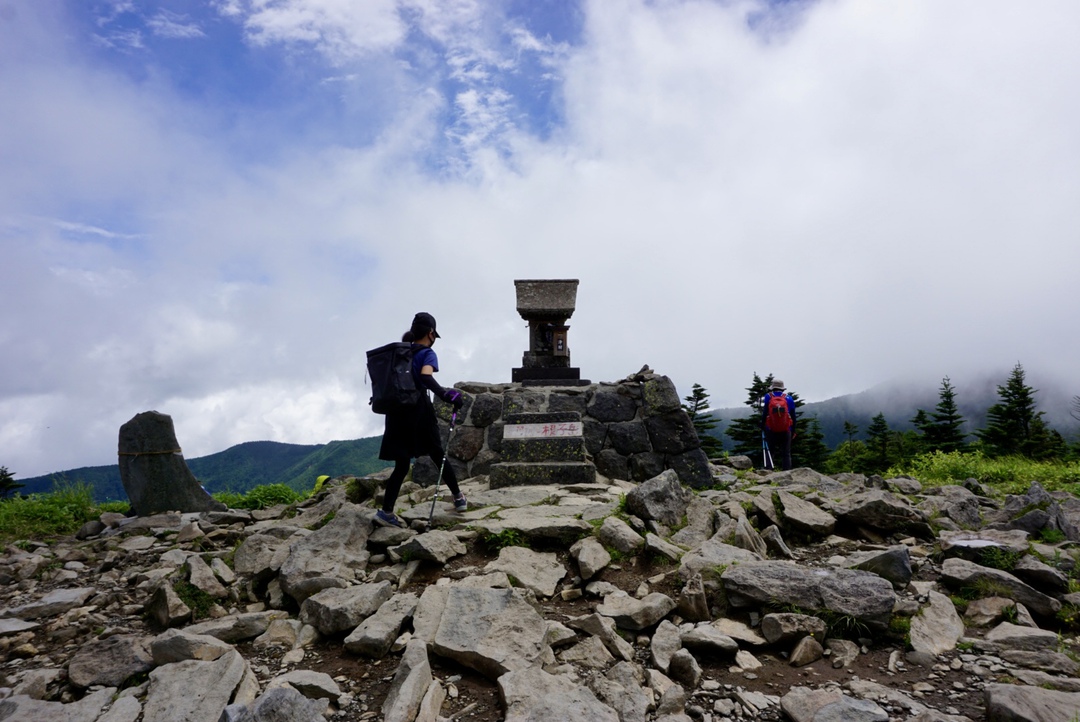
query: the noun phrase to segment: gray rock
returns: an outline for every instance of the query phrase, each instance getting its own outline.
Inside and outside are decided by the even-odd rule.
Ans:
[[[186,660],[213,661],[233,649],[231,645],[209,635],[194,634],[186,630],[171,629],[151,640],[149,647],[153,664],[158,666]]]
[[[1016,604],[1013,600],[1002,597],[988,597],[970,601],[964,613],[965,623],[972,626],[982,627],[1001,621],[1004,617],[1007,610],[1016,608]]]
[[[793,687],[781,699],[781,710],[794,722],[887,722],[890,716],[877,705],[867,700],[859,700],[847,696],[837,689],[812,689],[804,687]]]
[[[772,495],[772,503],[777,513],[779,525],[783,528],[800,534],[821,537],[831,535],[835,527],[836,520],[831,514],[804,500],[784,490],[777,490]]]
[[[583,580],[590,579],[611,563],[611,556],[599,541],[595,538],[590,536],[582,539],[571,546],[570,551],[571,556],[578,565],[580,575]]]
[[[325,722],[324,714],[328,706],[328,699],[310,699],[293,687],[277,687],[267,691],[252,704],[251,722]]]
[[[654,520],[668,526],[678,525],[685,515],[692,495],[681,484],[678,476],[674,470],[669,469],[657,476],[642,483],[630,491],[626,496],[626,511],[645,520]]]
[[[685,685],[691,689],[696,688],[700,682],[703,672],[697,660],[688,649],[680,649],[671,656],[668,672],[672,679]]]
[[[167,628],[179,626],[189,621],[192,616],[192,611],[180,598],[167,580],[157,586],[146,606],[147,617],[155,623],[160,628]]]
[[[996,596],[1006,596],[1026,606],[1034,613],[1044,617],[1053,617],[1060,609],[1062,605],[1059,601],[1039,592],[1007,572],[989,568],[958,558],[949,558],[942,564],[941,581],[946,584],[955,588],[982,586],[995,588],[1000,591]]]
[[[566,509],[556,509],[560,515],[552,516],[545,514],[543,507],[526,507],[528,508],[505,509],[497,513],[496,518],[487,518],[476,520],[472,524],[478,531],[496,535],[511,529],[531,541],[554,542],[568,545],[593,532],[593,527],[587,522],[569,515]],[[517,490],[521,487],[513,487]]]
[[[212,498],[201,486],[184,461],[170,416],[154,411],[147,411],[137,415],[120,427],[118,444],[121,481],[133,509],[138,516],[146,516],[159,512],[178,510],[182,512],[224,511],[226,506]]]
[[[798,641],[789,656],[789,665],[796,667],[800,667],[814,662],[822,658],[824,650],[820,642],[811,636],[805,636]]]
[[[693,575],[684,585],[677,600],[677,611],[685,619],[692,622],[708,621],[711,616],[702,580],[700,575]]]
[[[633,646],[618,634],[616,625],[613,619],[595,613],[593,614],[569,619],[566,624],[572,629],[583,631],[598,638],[615,658],[628,662],[634,661],[634,651]]]
[[[385,656],[399,634],[405,622],[413,616],[418,602],[416,595],[411,593],[396,594],[380,606],[376,612],[362,621],[344,640],[344,646],[347,651],[364,656],[379,659]]]
[[[678,562],[685,551],[655,534],[648,532],[645,537],[645,550],[659,557],[666,559],[671,562]]]
[[[625,555],[634,555],[644,546],[644,539],[625,522],[615,516],[610,516],[605,519],[597,533],[600,541],[603,545],[610,547]]]
[[[1027,686],[991,683],[984,688],[984,695],[988,717],[991,722],[1066,722],[1075,718],[1080,712],[1080,693],[1070,693]]]
[[[187,558],[188,579],[191,584],[203,592],[216,599],[223,599],[228,596],[228,592],[218,579],[210,567],[200,556],[193,554]]]
[[[550,597],[554,595],[558,584],[566,575],[566,569],[554,553],[542,553],[518,546],[509,546],[501,549],[497,559],[487,564],[484,570],[489,572],[500,571],[516,579],[520,585],[541,596]]]
[[[910,621],[910,642],[914,651],[940,655],[953,650],[958,640],[964,635],[965,627],[951,600],[946,596],[937,592],[929,591],[929,604],[924,607]]]
[[[538,667],[531,667],[505,674],[498,679],[500,695],[506,710],[505,722],[545,722],[556,720],[563,722],[619,722],[619,716],[612,708],[602,703],[588,687],[576,684],[565,677],[548,674]]]
[[[291,544],[287,558],[281,567],[280,578],[283,591],[300,603],[321,590],[333,587],[341,587],[349,582],[357,580],[357,574],[366,568],[369,555],[365,548],[372,527],[371,516],[357,507],[346,505],[337,510],[334,518],[321,528]]]
[[[921,538],[932,539],[936,536],[929,526],[926,514],[920,511],[905,501],[884,490],[874,489],[855,494],[842,501],[836,508],[836,515],[838,520],[851,525],[889,533],[898,532],[917,536]]]
[[[336,682],[326,673],[302,669],[296,669],[274,678],[267,686],[271,688],[283,685],[289,685],[299,692],[305,697],[311,699],[325,699],[336,703],[342,692]]]
[[[1026,555],[1020,558],[1012,570],[1014,575],[1039,590],[1049,594],[1060,594],[1068,591],[1068,577],[1060,571],[1040,561],[1031,555]]]
[[[825,622],[820,618],[808,615],[793,613],[771,613],[764,616],[761,621],[761,633],[770,644],[786,644],[808,636],[816,638],[819,642],[823,642],[827,629]]]
[[[0,701],[0,718],[6,722],[95,722],[99,719],[102,709],[109,703],[116,692],[116,688],[106,688],[88,695],[80,700],[66,705],[59,702],[40,701],[21,695],[12,696]]]
[[[658,592],[650,593],[640,600],[634,598],[621,591],[605,596],[603,603],[595,608],[598,614],[612,618],[618,627],[631,630],[641,630],[656,624],[675,608],[675,602],[670,597]]]
[[[104,639],[94,639],[80,647],[70,660],[68,670],[69,680],[78,687],[85,688],[95,685],[119,687],[134,675],[147,672],[155,666],[148,647],[148,639],[134,635],[115,635]]]
[[[116,699],[105,714],[98,718],[97,722],[136,722],[142,712],[142,705],[136,698],[128,696]]]
[[[785,543],[779,528],[777,525],[773,524],[765,528],[761,533],[761,537],[765,541],[767,549],[771,552],[773,556],[785,559],[793,559],[794,555]]]
[[[73,589],[57,589],[34,601],[4,610],[3,616],[14,617],[24,620],[30,620],[47,618],[58,616],[78,607],[84,606],[98,592],[92,588],[75,588]]]
[[[390,552],[397,555],[395,559],[432,561],[441,564],[445,564],[454,557],[464,555],[467,551],[465,545],[453,533],[442,530],[434,530],[413,537],[399,546],[391,548]]]
[[[790,604],[809,612],[825,610],[848,616],[872,628],[881,630],[888,626],[896,599],[891,583],[876,575],[854,570],[836,570],[810,569],[784,562],[746,562],[728,568],[721,577],[730,604],[736,608],[769,604]]]
[[[983,551],[986,547],[992,546],[1001,547],[1017,554],[1026,553],[1029,545],[1027,532],[1019,530],[1003,530],[983,529],[978,531],[943,531],[939,536],[939,543],[942,553],[946,558],[959,557],[974,561],[980,558]]]
[[[707,655],[718,656],[722,655],[727,656],[735,654],[739,649],[738,644],[733,638],[721,632],[714,626],[707,624],[702,624],[689,631],[681,633],[680,638],[682,645],[687,648]]]
[[[1065,654],[1050,650],[1003,649],[997,654],[1007,661],[1016,665],[1050,673],[1062,674],[1075,678],[1080,671],[1080,664],[1075,661]]]
[[[572,664],[591,669],[607,669],[614,661],[614,657],[606,648],[601,640],[596,637],[587,637],[586,639],[561,652],[557,657],[561,662]]]
[[[334,588],[325,589],[306,599],[301,606],[299,618],[303,623],[313,625],[322,635],[331,635],[352,630],[368,617],[375,613],[393,594],[393,585],[387,581],[362,584],[342,589]]]
[[[839,639],[827,639],[824,646],[831,652],[833,667],[838,669],[849,667],[856,661],[860,653],[860,649],[858,645],[852,641]]]
[[[756,553],[724,543],[713,538],[692,549],[683,555],[678,572],[680,579],[687,580],[696,575],[700,575],[703,580],[719,580],[721,572],[736,563],[740,564],[762,560]]]
[[[595,675],[589,680],[589,686],[602,702],[615,710],[621,722],[645,722],[650,701],[642,687],[642,680],[638,671],[629,662],[619,662],[603,676]]]
[[[671,658],[682,646],[681,635],[678,627],[667,620],[662,620],[650,639],[650,653],[652,661],[655,667],[667,674]]]
[[[985,640],[1006,649],[1035,651],[1056,649],[1058,644],[1058,636],[1052,631],[1016,625],[1007,622],[1003,622],[985,635]]]
[[[750,551],[754,553],[761,558],[765,558],[767,551],[767,547],[763,539],[751,525],[745,516],[742,516],[737,519],[735,528],[734,545]]]
[[[896,589],[901,590],[907,587],[912,577],[912,571],[909,548],[904,545],[895,545],[883,550],[874,550],[856,553],[849,556],[844,563],[845,568],[857,569],[874,573],[890,581]]]
[[[428,689],[434,683],[427,652],[427,646],[423,641],[415,638],[408,643],[396,671],[389,691],[382,708],[384,722],[413,722],[416,718]]]
[[[269,625],[273,620],[288,617],[284,611],[271,611],[236,614],[191,625],[185,628],[186,632],[197,635],[204,634],[215,637],[220,640],[231,643],[236,643],[255,638],[266,632]]]
[[[252,577],[260,581],[265,580],[278,573],[289,553],[289,543],[285,540],[266,534],[253,534],[244,540],[236,550],[233,563],[236,573]]]
[[[143,722],[175,722],[179,720],[217,720],[231,700],[234,692],[244,677],[247,665],[239,653],[232,651],[211,662],[189,660],[159,667],[150,672],[150,683],[143,709]],[[192,690],[198,690],[198,694],[193,694]]]
[[[496,679],[507,672],[528,667],[538,662],[547,648],[545,643],[546,626],[542,617],[513,590],[451,587],[449,591],[432,644],[434,652],[478,671],[491,679]]]

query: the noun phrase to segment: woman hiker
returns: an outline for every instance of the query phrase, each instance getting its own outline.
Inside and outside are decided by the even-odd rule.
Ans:
[[[439,369],[437,356],[431,347],[439,337],[434,317],[430,313],[420,312],[415,315],[410,330],[404,334],[402,341],[413,343],[412,374],[418,388],[424,389],[417,404],[386,414],[384,432],[379,455],[380,459],[394,462],[394,469],[387,481],[382,508],[376,512],[375,522],[383,526],[405,527],[404,523],[394,513],[394,507],[402,484],[409,471],[412,458],[428,455],[438,468],[443,465],[444,457],[439,428],[433,405],[427,390],[458,410],[465,404],[461,391],[442,388],[433,376]],[[452,493],[455,511],[467,510],[467,500],[461,492],[452,466],[448,462],[443,469],[443,478]]]

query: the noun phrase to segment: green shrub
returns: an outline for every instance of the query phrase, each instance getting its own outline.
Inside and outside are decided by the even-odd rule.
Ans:
[[[1017,456],[990,458],[980,451],[964,453],[936,451],[922,454],[891,467],[885,474],[890,477],[904,475],[912,476],[928,487],[960,483],[969,478],[974,478],[983,483],[991,485],[1002,493],[1019,494],[1026,492],[1032,482],[1036,481],[1049,491],[1062,490],[1075,494],[1080,493],[1080,462],[1037,461]]]
[[[293,504],[306,497],[284,484],[272,484],[255,487],[243,495],[232,492],[220,492],[214,495],[215,499],[234,509],[263,509],[281,504]]]
[[[1020,560],[1021,553],[1015,550],[997,546],[984,547],[979,555],[982,566],[988,567],[1010,572],[1014,569],[1016,564]]]
[[[483,533],[481,539],[486,548],[491,551],[497,551],[505,547],[512,546],[520,546],[524,547],[528,546],[525,539],[520,532],[514,529],[506,529],[497,533]]]
[[[210,608],[216,603],[214,598],[202,590],[185,580],[175,580],[172,584],[174,590],[180,599],[192,612],[193,619],[202,619],[208,616]]]
[[[101,510],[94,505],[91,486],[81,483],[65,483],[48,494],[34,494],[27,497],[12,497],[0,501],[0,540],[6,542],[18,539],[39,539],[74,533],[84,523],[100,516]]]

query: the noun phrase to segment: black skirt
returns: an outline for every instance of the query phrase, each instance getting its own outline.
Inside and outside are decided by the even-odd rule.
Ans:
[[[386,415],[384,432],[378,458],[388,461],[394,461],[425,456],[441,456],[443,452],[440,430],[433,405],[428,395],[424,394],[416,405]]]

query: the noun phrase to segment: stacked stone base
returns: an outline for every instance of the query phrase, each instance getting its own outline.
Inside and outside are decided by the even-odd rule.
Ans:
[[[647,368],[617,383],[593,383],[586,386],[531,386],[519,383],[492,384],[467,382],[454,385],[467,394],[467,404],[458,415],[458,425],[449,445],[448,460],[460,479],[488,474],[493,487],[551,483],[576,483],[589,477],[589,470],[562,465],[568,463],[588,463],[598,475],[641,482],[667,469],[674,469],[683,485],[701,489],[714,484],[708,460],[674,386],[668,377],[654,373]],[[561,438],[544,439],[544,445],[503,437],[506,423],[515,423],[518,414],[577,414],[583,435],[576,442]],[[438,471],[427,459],[417,462],[412,478],[420,484],[434,484]],[[446,439],[450,407],[436,403]]]

